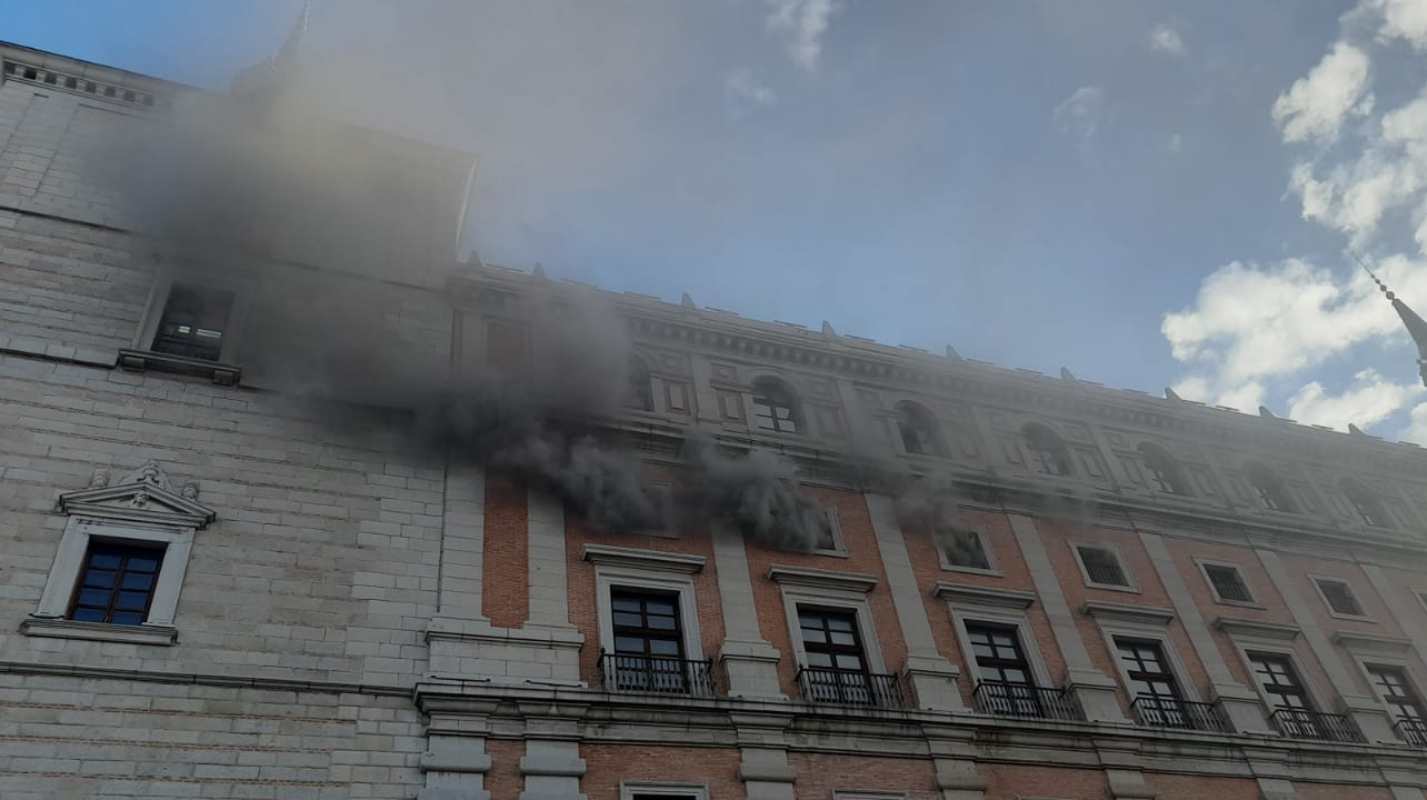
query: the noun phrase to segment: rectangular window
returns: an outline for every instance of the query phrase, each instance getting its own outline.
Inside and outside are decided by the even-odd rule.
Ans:
[[[1148,724],[1170,727],[1193,727],[1187,715],[1176,679],[1169,666],[1160,642],[1153,640],[1116,637],[1114,641],[1129,682],[1128,689],[1138,711],[1138,716]]]
[[[1223,564],[1202,563],[1201,568],[1219,602],[1242,603],[1252,603],[1254,599],[1237,567]]]
[[[821,517],[814,549],[818,551],[842,554],[844,550],[840,528],[840,524],[836,509],[825,509]]]
[[[146,622],[165,549],[131,543],[91,541],[76,587],[69,615],[71,620],[126,625],[139,625]]]
[[[616,689],[624,691],[649,691],[683,693],[688,691],[684,658],[683,632],[679,614],[679,598],[676,593],[636,590],[616,587],[611,590],[611,609],[614,652],[610,660]]]
[[[1427,717],[1420,698],[1408,678],[1404,669],[1400,667],[1384,665],[1367,665],[1367,671],[1378,694],[1390,708],[1395,722],[1408,721],[1407,727],[1418,733],[1427,732]]]
[[[963,568],[988,571],[992,569],[991,562],[980,533],[973,530],[954,528],[942,528],[937,531],[938,542],[947,565],[954,568]]]
[[[979,681],[978,692],[986,693],[991,712],[1022,716],[1044,717],[1028,660],[1020,642],[1018,632],[1014,626],[967,621],[966,631],[976,665]]]
[[[150,349],[160,353],[213,361],[220,361],[224,334],[234,302],[234,296],[231,292],[204,287],[173,283]]]
[[[865,704],[872,702],[866,661],[854,611],[798,606],[800,632],[805,654],[804,685],[814,701]]]
[[[1078,545],[1074,548],[1086,578],[1090,584],[1108,587],[1130,587],[1130,581],[1115,551],[1108,547],[1093,545]]]
[[[1324,600],[1332,611],[1336,614],[1351,616],[1365,616],[1364,611],[1348,583],[1342,580],[1325,578],[1313,578],[1315,583]]]
[[[1314,706],[1289,657],[1279,654],[1248,652],[1247,656],[1253,669],[1255,678],[1269,699],[1270,709],[1284,735],[1306,738],[1320,738],[1320,733]]]

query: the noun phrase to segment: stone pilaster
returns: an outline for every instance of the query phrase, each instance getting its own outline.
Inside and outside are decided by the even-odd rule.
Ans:
[[[448,716],[437,714],[432,716],[427,731],[427,749],[421,756],[419,764],[425,783],[416,800],[489,800],[491,794],[484,787],[484,776],[491,768],[491,758],[485,748],[487,724],[483,717]]]
[[[482,620],[485,493],[485,471],[482,466],[449,464],[445,474],[444,508],[438,593],[438,617],[463,620]]]
[[[716,569],[725,633],[725,639],[718,656],[728,676],[728,696],[747,698],[786,699],[779,685],[777,667],[779,652],[761,637],[743,535],[724,524],[714,523],[712,531]]]

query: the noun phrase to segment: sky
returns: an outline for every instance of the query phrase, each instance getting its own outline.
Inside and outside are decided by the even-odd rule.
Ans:
[[[1427,315],[1427,0],[1208,0],[1177,4],[1147,0],[952,2],[948,0],[537,0],[501,2],[314,0],[298,57],[317,110],[479,155],[466,242],[483,260],[676,301],[686,291],[699,304],[861,336],[973,358],[1155,393],[1170,385],[1181,397],[1343,429],[1351,422],[1379,437],[1427,443],[1427,400],[1409,338],[1356,259]],[[224,3],[181,0],[0,1],[1,39],[222,91],[237,70],[274,54],[302,10],[301,0]]]

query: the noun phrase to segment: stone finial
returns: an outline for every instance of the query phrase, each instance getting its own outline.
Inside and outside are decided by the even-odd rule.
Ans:
[[[1169,387],[1164,387],[1164,395],[1166,399],[1177,401],[1182,401],[1182,398]]]
[[[191,481],[184,484],[181,491],[181,496],[189,500],[197,500],[199,492],[199,488],[196,482]]]
[[[157,462],[149,460],[125,476],[118,483],[123,484],[146,484],[155,486],[168,491],[174,491],[167,475]]]
[[[1066,367],[1062,366],[1060,369],[1060,375],[1061,379],[1069,381],[1074,381],[1078,380]]]
[[[688,292],[683,292],[681,295],[681,299],[680,303],[682,307],[693,309],[697,307]]]
[[[533,268],[532,273],[533,277],[540,280],[549,280],[543,268],[543,265],[537,261]]]
[[[957,350],[949,344],[945,346],[945,356],[946,358],[959,361],[963,359]]]
[[[111,481],[112,474],[110,468],[106,466],[100,466],[95,468],[88,488],[107,488]]]
[[[821,328],[822,334],[827,337],[836,337],[837,333],[828,321],[824,320]]]
[[[1258,408],[1258,413],[1262,418],[1271,419],[1278,419],[1266,406],[1260,405]]]
[[[1362,437],[1368,437],[1366,433],[1353,423],[1349,423],[1347,427],[1350,434]]]

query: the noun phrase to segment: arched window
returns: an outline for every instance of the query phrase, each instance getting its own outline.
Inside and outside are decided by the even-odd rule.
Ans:
[[[1272,510],[1295,513],[1296,509],[1280,479],[1272,470],[1260,462],[1251,462],[1245,466],[1245,475],[1263,507]]]
[[[1339,483],[1344,494],[1365,523],[1371,526],[1389,528],[1394,526],[1379,497],[1353,478],[1345,478]]]
[[[934,416],[921,405],[907,401],[898,404],[896,408],[898,429],[905,451],[912,454],[942,456],[944,452],[939,433],[939,426]]]
[[[644,411],[654,411],[654,406],[651,380],[649,370],[644,360],[636,356],[631,356],[629,360],[625,401],[627,406]]]
[[[1069,451],[1061,437],[1045,425],[1037,423],[1029,423],[1022,428],[1022,436],[1031,454],[1032,464],[1042,474],[1058,476],[1067,476],[1072,474],[1072,462]]]
[[[772,378],[760,378],[754,382],[752,396],[754,424],[759,429],[785,433],[800,433],[801,420],[794,394],[785,382]]]
[[[1189,485],[1179,464],[1161,447],[1153,443],[1145,442],[1138,447],[1152,486],[1161,492],[1180,495],[1190,495]]]

